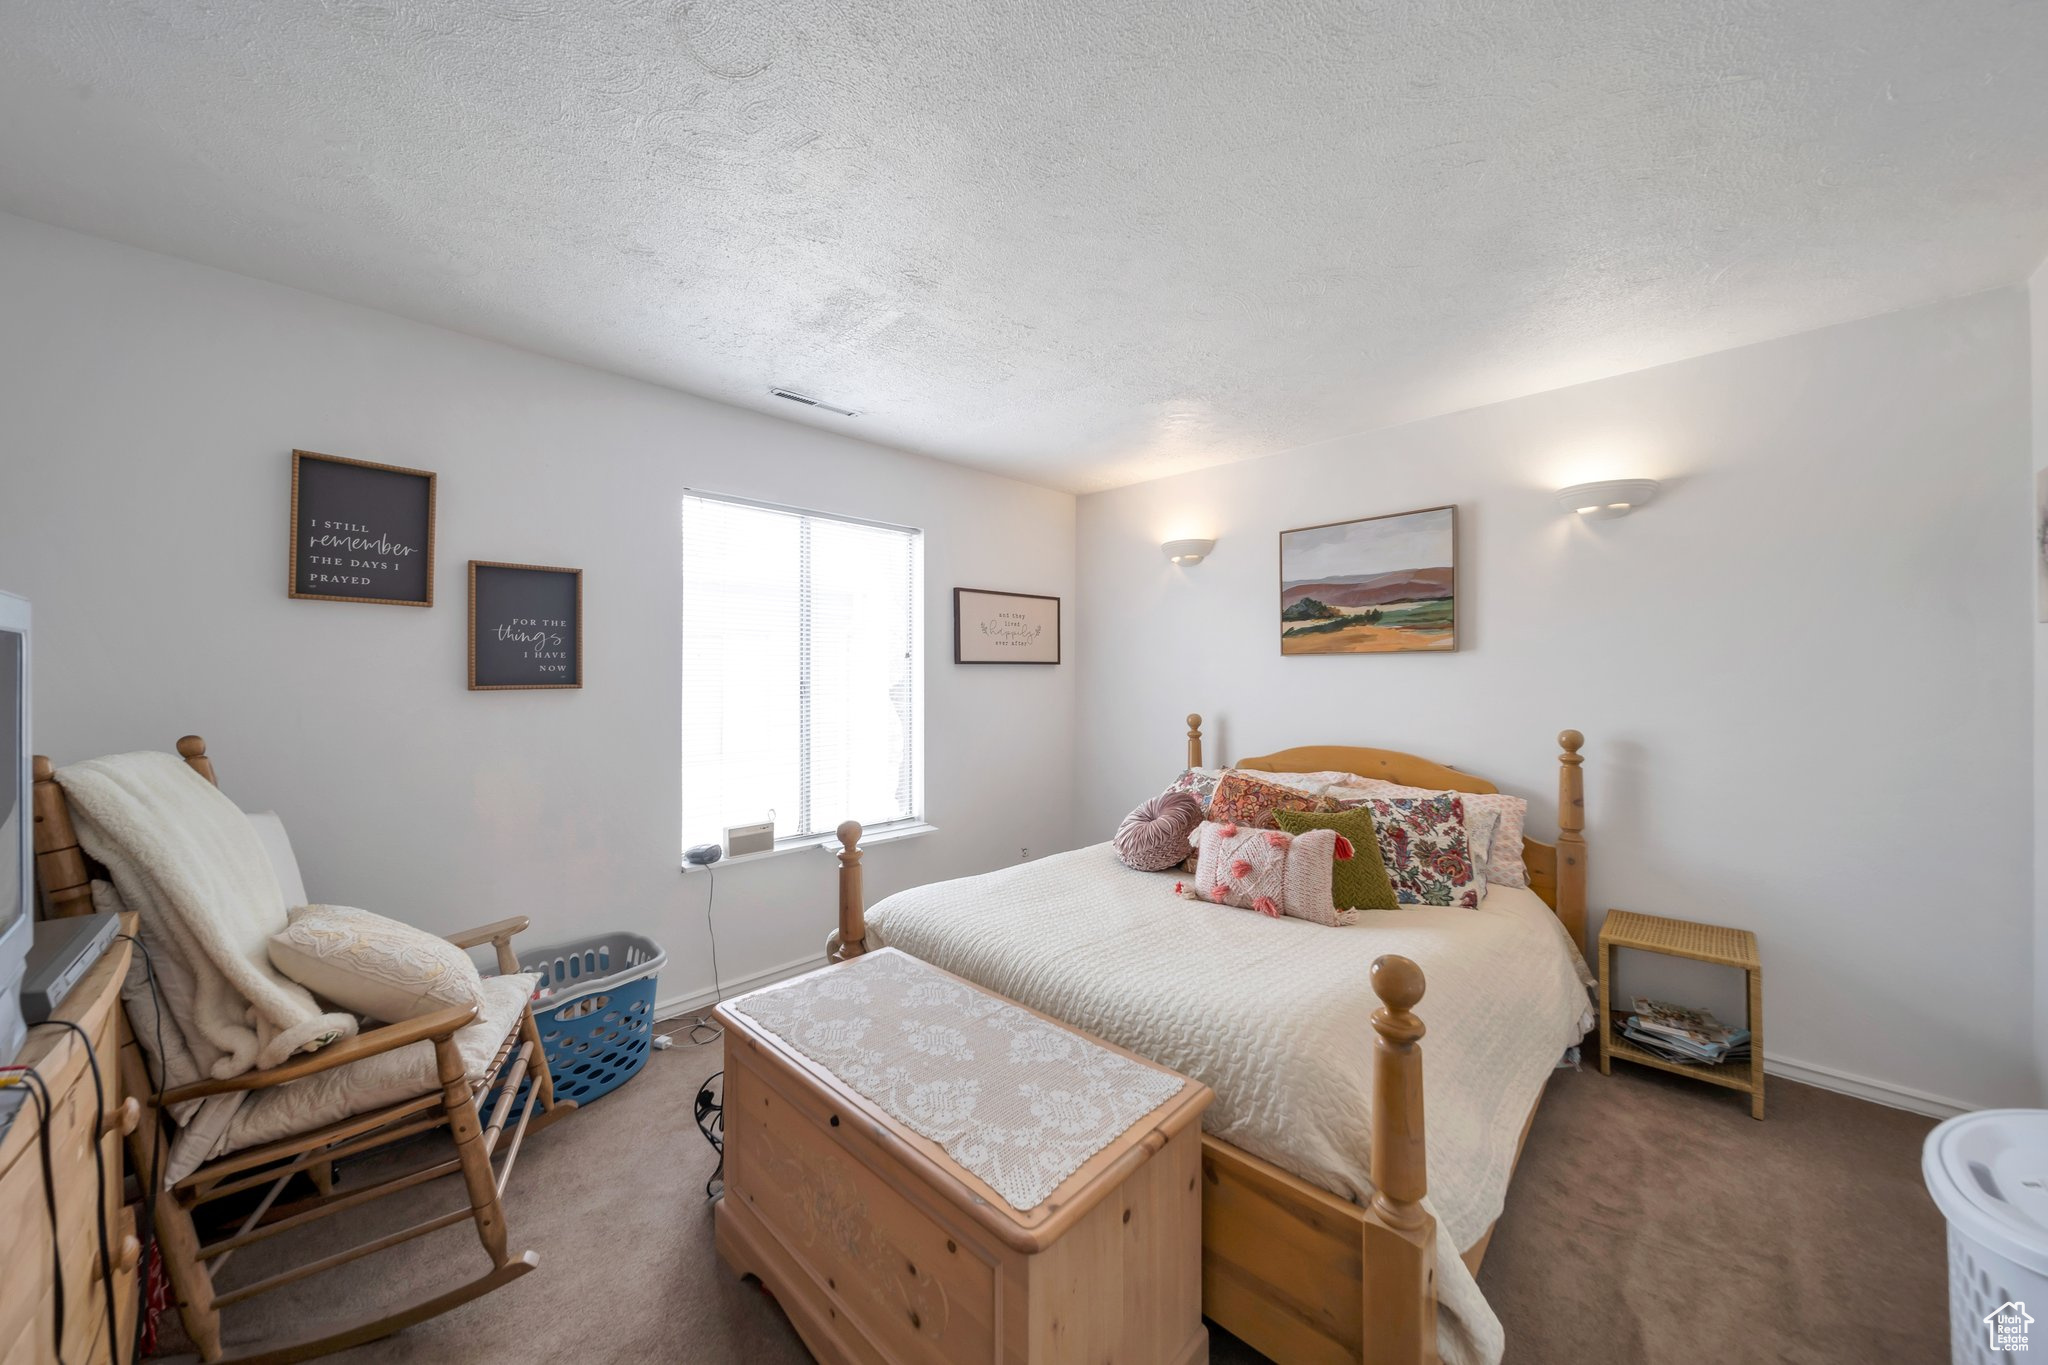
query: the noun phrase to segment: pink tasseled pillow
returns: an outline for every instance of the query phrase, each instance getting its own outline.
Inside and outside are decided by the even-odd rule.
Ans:
[[[1356,924],[1356,910],[1337,908],[1331,893],[1335,860],[1352,856],[1351,842],[1333,830],[1325,829],[1296,834],[1214,821],[1202,823],[1198,837],[1198,863],[1191,897],[1253,910],[1270,917],[1288,916],[1331,927]]]
[[[1111,843],[1121,861],[1137,870],[1151,872],[1166,871],[1179,865],[1187,857],[1192,833],[1203,820],[1203,805],[1194,795],[1184,791],[1170,791],[1143,803],[1123,819]]]

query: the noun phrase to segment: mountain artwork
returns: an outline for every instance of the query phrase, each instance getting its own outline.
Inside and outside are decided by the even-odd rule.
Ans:
[[[1448,652],[1456,649],[1456,508],[1447,506],[1285,531],[1280,536],[1281,598],[1280,605],[1281,651],[1284,655],[1426,651]]]

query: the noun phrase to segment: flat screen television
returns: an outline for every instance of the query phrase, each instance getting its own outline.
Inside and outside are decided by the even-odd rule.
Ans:
[[[33,885],[30,728],[30,608],[26,600],[0,591],[0,1063],[13,1061],[25,1036],[18,992],[33,931]]]

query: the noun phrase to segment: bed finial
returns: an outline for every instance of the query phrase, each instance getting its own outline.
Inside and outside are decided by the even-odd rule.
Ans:
[[[862,852],[858,845],[862,832],[861,824],[849,819],[837,827],[836,834],[842,848],[837,855],[839,863],[839,929],[828,942],[828,958],[835,962],[860,955],[866,951],[863,895]]]
[[[218,785],[212,762],[206,751],[205,741],[199,735],[185,735],[177,741],[177,750],[188,766],[212,783]]]
[[[1187,738],[1188,768],[1199,768],[1203,767],[1201,724],[1202,718],[1199,714],[1191,713],[1186,718],[1188,727]]]
[[[1583,954],[1585,950],[1584,939],[1587,891],[1587,848],[1583,833],[1585,822],[1581,747],[1585,737],[1577,730],[1567,729],[1560,733],[1558,821],[1560,831],[1557,846],[1557,913]]]
[[[1377,957],[1370,966],[1370,983],[1383,1004],[1371,1017],[1376,1034],[1371,1144],[1374,1211],[1391,1227],[1406,1230],[1421,1227],[1427,1216],[1420,1203],[1427,1193],[1421,1054],[1418,1045],[1427,1030],[1412,1010],[1425,993],[1425,977],[1418,964],[1405,957],[1391,954]]]

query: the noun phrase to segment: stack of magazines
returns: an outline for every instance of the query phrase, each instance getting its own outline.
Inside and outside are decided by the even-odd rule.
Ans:
[[[1663,1060],[1690,1065],[1713,1065],[1750,1059],[1750,1030],[1722,1025],[1710,1011],[1635,997],[1633,1013],[1624,1021],[1623,1034],[1631,1043]]]

